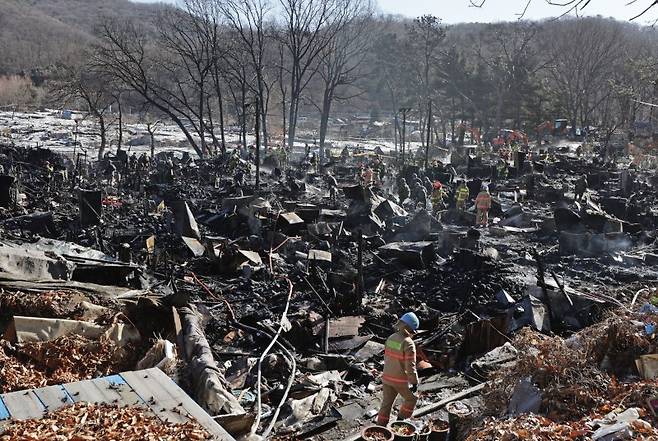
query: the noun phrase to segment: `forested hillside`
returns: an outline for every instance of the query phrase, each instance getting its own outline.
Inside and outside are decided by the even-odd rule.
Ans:
[[[141,4],[133,3],[127,0],[0,0],[0,74],[11,74],[45,69],[54,62],[69,62],[72,53],[89,42],[95,26],[106,17],[122,17],[147,20],[158,5]]]

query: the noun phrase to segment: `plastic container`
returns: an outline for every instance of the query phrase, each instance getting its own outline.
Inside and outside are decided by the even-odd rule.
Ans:
[[[394,435],[394,441],[415,441],[416,439],[418,430],[416,426],[410,423],[403,421],[396,421],[387,425]],[[403,433],[398,433],[402,431]]]
[[[394,441],[394,436],[393,432],[389,429],[385,427],[381,426],[374,425],[364,428],[361,433],[361,436],[364,441]]]

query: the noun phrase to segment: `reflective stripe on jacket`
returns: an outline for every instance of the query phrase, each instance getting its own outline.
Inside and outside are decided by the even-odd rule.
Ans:
[[[414,342],[408,334],[401,332],[397,332],[389,337],[385,344],[384,365],[384,369],[382,378],[383,382],[390,385],[411,384],[418,384],[418,377],[416,367],[416,351]]]
[[[440,202],[444,199],[445,195],[445,192],[441,189],[436,189],[432,192],[432,196],[431,197],[433,202]]]
[[[457,192],[456,197],[457,201],[466,201],[469,197],[470,193],[467,187],[461,187],[457,189]]]

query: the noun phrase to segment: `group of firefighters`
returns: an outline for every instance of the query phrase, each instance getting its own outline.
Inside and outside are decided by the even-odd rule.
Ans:
[[[398,184],[398,199],[400,203],[404,203],[408,198],[426,208],[428,194],[434,212],[437,213],[446,208],[449,196],[441,182],[437,180],[433,182],[426,177],[424,182],[413,173],[411,180],[412,187],[410,187],[405,178],[400,178]],[[484,184],[475,199],[475,207],[477,212],[476,221],[476,225],[485,227],[488,223],[488,214],[492,205],[492,199],[488,185]],[[457,181],[457,183],[454,193],[455,207],[460,212],[464,211],[471,196],[470,191],[465,180]]]

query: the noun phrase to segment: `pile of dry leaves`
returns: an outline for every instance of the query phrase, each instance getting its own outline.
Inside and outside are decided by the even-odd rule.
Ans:
[[[34,317],[63,318],[76,318],[78,311],[76,299],[82,296],[79,292],[72,290],[58,290],[39,293],[27,293],[19,291],[4,291],[0,292],[0,310],[3,314],[16,315],[26,315]]]
[[[105,376],[133,368],[138,359],[138,351],[130,346],[120,348],[113,341],[102,338],[98,340],[92,340],[76,335],[68,335],[46,342],[38,342],[18,344],[12,347],[5,342],[4,346],[0,346],[0,392],[7,392],[55,384],[59,384]]]
[[[13,421],[5,427],[5,432],[0,435],[0,441],[66,440],[85,441],[113,441],[117,440],[128,441],[190,440],[207,440],[212,439],[209,433],[195,421],[191,421],[184,424],[175,424],[162,421],[141,407],[121,407],[110,405],[96,405],[88,403],[78,403],[47,414],[44,418],[36,420]]]

